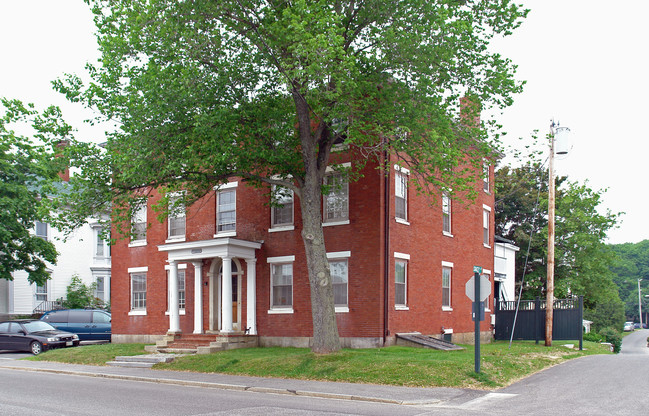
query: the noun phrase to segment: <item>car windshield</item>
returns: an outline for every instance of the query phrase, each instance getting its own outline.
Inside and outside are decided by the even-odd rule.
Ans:
[[[36,332],[44,331],[57,330],[53,326],[45,322],[41,321],[32,321],[28,322],[24,322],[23,325],[29,333]]]

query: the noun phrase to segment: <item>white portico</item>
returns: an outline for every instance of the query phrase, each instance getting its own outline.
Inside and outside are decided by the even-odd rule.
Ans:
[[[204,260],[211,260],[207,286],[209,293],[209,321],[208,330],[230,333],[242,329],[240,301],[243,271],[241,260],[246,262],[246,313],[247,317],[245,325],[251,335],[256,335],[256,260],[255,251],[261,247],[262,243],[225,237],[206,240],[167,244],[158,246],[159,251],[167,252],[169,269],[168,289],[169,297],[169,333],[180,333],[180,315],[178,297],[178,263],[191,263],[194,268],[194,334],[203,333],[203,269]]]

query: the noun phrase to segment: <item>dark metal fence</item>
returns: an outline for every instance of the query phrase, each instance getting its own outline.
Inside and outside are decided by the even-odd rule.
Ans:
[[[63,308],[62,302],[61,300],[58,300],[54,301],[44,301],[39,304],[33,311],[34,314],[42,314],[49,311]]]
[[[546,302],[541,300],[537,297],[534,301],[520,301],[515,327],[514,320],[516,313],[516,301],[496,301],[495,309],[496,313],[495,332],[495,340],[510,340],[513,327],[514,331],[513,340],[533,340],[538,341],[545,338],[545,330]],[[552,336],[553,340],[579,340],[581,346],[583,335],[583,295],[578,298],[566,299],[558,299],[554,301],[553,318],[553,327]]]

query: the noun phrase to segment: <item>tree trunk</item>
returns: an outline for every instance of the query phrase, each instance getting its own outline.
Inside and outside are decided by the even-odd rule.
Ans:
[[[302,235],[304,243],[309,277],[313,328],[313,338],[312,351],[319,353],[331,353],[340,349],[340,342],[335,313],[333,286],[327,259],[322,226],[321,201],[322,195],[319,174],[307,175],[300,201],[303,222]]]

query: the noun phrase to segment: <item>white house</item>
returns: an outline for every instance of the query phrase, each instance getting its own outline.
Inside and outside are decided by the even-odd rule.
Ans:
[[[499,236],[495,236],[494,253],[494,297],[501,301],[513,301],[516,299],[515,286],[515,257],[520,248],[516,246],[514,242]]]
[[[53,242],[59,254],[56,265],[49,265],[50,279],[43,287],[29,283],[27,271],[17,271],[13,273],[13,281],[0,280],[0,315],[27,315],[38,311],[43,312],[51,309],[55,301],[66,296],[66,291],[74,275],[78,275],[85,285],[89,285],[96,281],[97,287],[95,295],[106,302],[110,301],[110,287],[111,267],[110,246],[101,237],[101,227],[97,221],[91,221],[76,230],[64,240],[62,234],[55,229],[44,223],[37,223],[35,233],[43,238]]]

